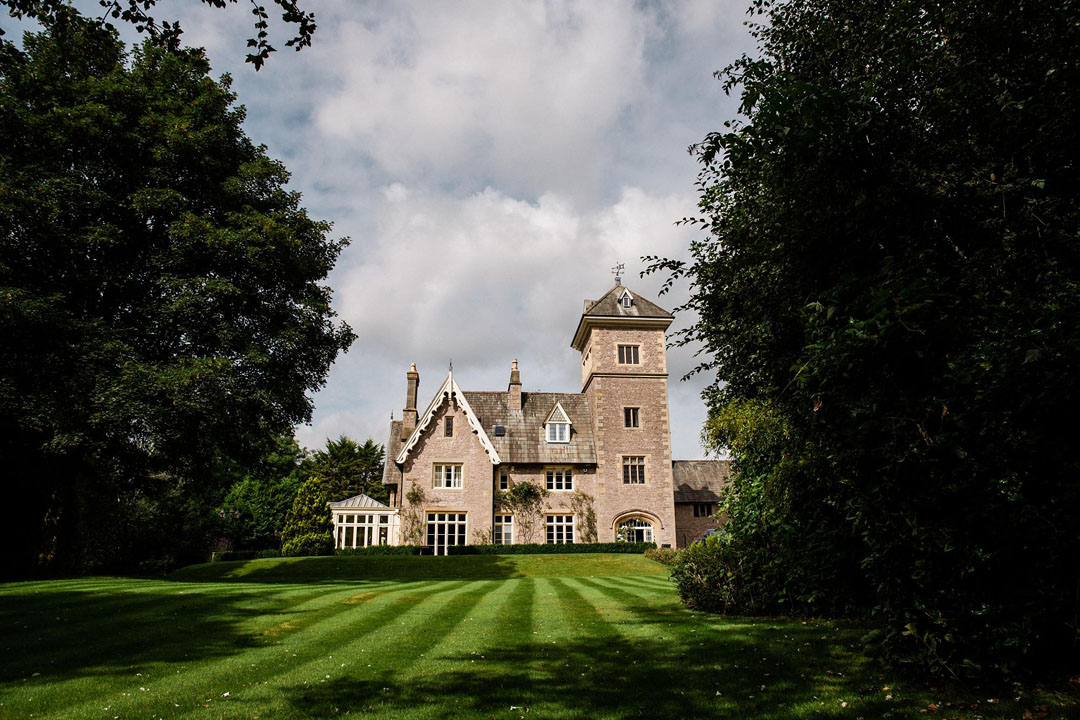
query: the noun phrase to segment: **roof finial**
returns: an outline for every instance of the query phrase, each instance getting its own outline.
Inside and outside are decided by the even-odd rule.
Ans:
[[[623,271],[625,267],[624,263],[618,263],[612,268],[612,272],[615,276],[615,281],[616,285],[621,285],[621,276]]]

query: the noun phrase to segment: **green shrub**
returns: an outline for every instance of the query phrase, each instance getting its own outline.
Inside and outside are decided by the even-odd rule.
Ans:
[[[674,565],[682,551],[672,548],[651,548],[645,550],[644,555],[648,558],[662,564],[670,566]]]
[[[729,551],[729,543],[720,536],[710,536],[704,540],[693,544],[679,552],[673,566],[672,575],[682,601],[692,609],[708,611],[726,611],[731,607],[735,597],[732,586],[734,578],[729,569],[729,562],[733,556]]]
[[[616,542],[608,543],[540,544],[541,543],[476,545],[451,546],[447,549],[449,555],[495,555],[518,554],[572,554],[597,553],[640,554],[656,547],[655,543],[638,543]]]
[[[281,553],[282,556],[309,556],[330,555],[333,550],[333,539],[329,533],[305,533],[291,538],[284,543]]]
[[[389,545],[378,545],[376,546],[349,548],[342,548],[334,551],[334,555],[345,556],[386,556],[419,555],[421,551],[421,547],[414,545],[391,546]]]

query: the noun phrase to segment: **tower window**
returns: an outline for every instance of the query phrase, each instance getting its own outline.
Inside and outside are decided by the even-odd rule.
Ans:
[[[623,461],[623,480],[624,484],[645,484],[645,458],[641,456],[624,456]]]
[[[629,428],[636,428],[640,427],[639,420],[639,408],[635,407],[624,407],[624,427]]]
[[[618,345],[618,363],[626,365],[635,365],[640,364],[639,355],[639,346],[635,345]]]

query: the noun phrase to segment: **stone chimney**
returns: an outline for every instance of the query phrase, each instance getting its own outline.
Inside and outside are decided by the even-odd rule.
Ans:
[[[419,375],[417,371],[415,363],[412,363],[410,369],[407,373],[407,396],[406,405],[403,412],[401,431],[401,437],[403,441],[408,438],[416,427],[418,416],[416,405],[419,381]]]
[[[513,360],[508,391],[508,410],[520,412],[522,408],[522,396],[521,383],[517,359]]]

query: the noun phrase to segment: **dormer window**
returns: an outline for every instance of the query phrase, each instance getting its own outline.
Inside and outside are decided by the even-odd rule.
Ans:
[[[547,443],[569,443],[569,423],[547,423]]]
[[[569,443],[570,439],[570,429],[571,423],[569,418],[560,403],[556,403],[549,415],[545,424],[546,439],[548,443]]]
[[[619,304],[624,308],[630,308],[633,303],[633,299],[631,295],[628,290],[625,290],[619,300]]]

